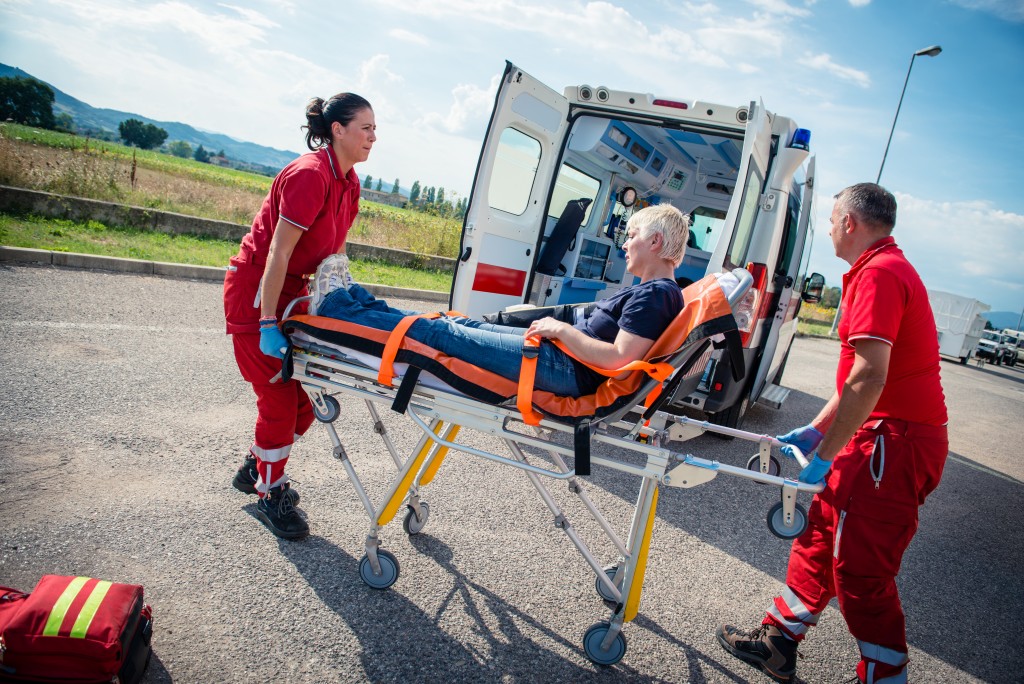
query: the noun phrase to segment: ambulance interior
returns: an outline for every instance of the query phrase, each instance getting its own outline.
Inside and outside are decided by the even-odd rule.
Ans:
[[[707,271],[709,259],[721,237],[740,162],[742,138],[723,137],[712,132],[585,115],[574,120],[550,201],[528,301],[535,305],[586,303],[602,297],[635,281],[626,271],[623,246],[627,222],[632,213],[651,204],[670,203],[691,217],[692,224],[684,260],[675,275],[682,286],[700,279]],[[517,160],[529,146],[529,137],[511,127],[504,132],[501,142],[517,148]]]

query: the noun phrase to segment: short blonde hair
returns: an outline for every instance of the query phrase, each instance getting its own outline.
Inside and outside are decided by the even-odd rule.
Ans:
[[[643,208],[632,215],[627,224],[628,228],[635,228],[639,237],[648,237],[653,233],[659,233],[662,237],[663,247],[659,257],[671,261],[676,268],[682,262],[689,234],[690,224],[690,218],[674,206],[667,204],[661,204]]]

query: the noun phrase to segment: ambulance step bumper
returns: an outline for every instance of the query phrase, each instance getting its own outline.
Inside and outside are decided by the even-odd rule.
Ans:
[[[775,409],[780,409],[792,390],[770,383],[762,393],[758,400],[759,403],[769,406]]]

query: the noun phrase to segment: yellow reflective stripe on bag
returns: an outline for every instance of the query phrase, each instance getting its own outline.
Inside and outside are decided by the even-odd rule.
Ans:
[[[61,625],[72,602],[85,584],[91,578],[85,577],[76,577],[70,583],[57,600],[48,617],[43,633],[44,636],[57,636]]]
[[[62,625],[67,615],[68,609],[84,587],[93,578],[85,577],[75,577],[58,598],[50,612],[43,632],[43,636],[58,636]],[[74,622],[69,637],[74,638],[84,638],[99,607],[112,585],[111,581],[98,581],[92,589]]]
[[[99,581],[87,599],[73,625],[70,635],[73,638],[84,638],[93,619],[101,603],[112,585],[111,581]]]

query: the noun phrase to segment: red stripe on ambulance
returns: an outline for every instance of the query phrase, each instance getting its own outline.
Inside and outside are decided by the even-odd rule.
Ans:
[[[477,267],[473,283],[472,290],[504,295],[518,296],[522,294],[527,275],[526,270],[514,269],[488,264],[480,263]]]

